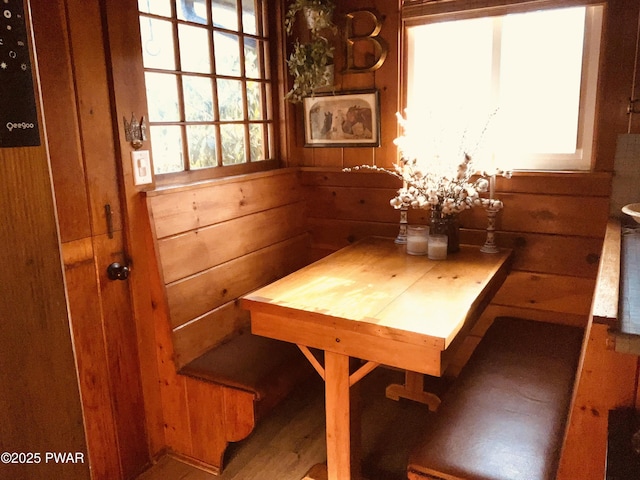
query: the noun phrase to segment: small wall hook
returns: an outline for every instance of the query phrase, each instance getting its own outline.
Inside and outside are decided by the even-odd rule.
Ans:
[[[126,140],[130,142],[134,149],[137,150],[141,148],[143,144],[143,142],[147,140],[146,131],[146,126],[144,116],[142,116],[139,122],[133,113],[129,122],[123,117],[125,136]]]

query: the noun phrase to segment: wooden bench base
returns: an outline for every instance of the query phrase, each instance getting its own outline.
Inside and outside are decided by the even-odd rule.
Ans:
[[[436,479],[495,480],[555,480],[584,332],[580,328],[504,317],[496,319],[449,391],[445,394],[438,411],[424,433],[424,440],[411,452],[408,468],[408,478],[412,480]]]
[[[258,420],[286,397],[296,384],[312,374],[313,370],[298,348],[294,345],[246,333],[235,337],[230,341],[211,350],[180,369],[179,374],[186,376],[186,391],[188,398],[188,416],[190,420],[193,451],[189,457],[189,462],[207,465],[213,471],[222,472],[224,455],[228,443],[242,440],[252,432]]]

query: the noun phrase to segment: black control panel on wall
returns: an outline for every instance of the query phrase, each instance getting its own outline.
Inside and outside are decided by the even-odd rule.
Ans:
[[[33,85],[32,67],[29,52],[29,46],[23,0],[0,0],[0,148],[15,147],[38,146],[40,142],[35,95]]]

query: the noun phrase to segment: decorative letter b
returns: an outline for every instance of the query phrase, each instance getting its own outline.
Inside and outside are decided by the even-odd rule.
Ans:
[[[382,27],[382,23],[375,13],[369,10],[357,10],[350,13],[346,14],[346,67],[343,73],[365,73],[374,71],[381,67],[386,58],[388,48],[386,42],[378,35]],[[357,67],[354,60],[354,46],[358,42],[372,42],[375,53],[375,62],[369,65]],[[356,16],[363,15],[370,18],[373,22],[374,27],[370,33],[366,35],[358,36],[353,36],[353,23]]]

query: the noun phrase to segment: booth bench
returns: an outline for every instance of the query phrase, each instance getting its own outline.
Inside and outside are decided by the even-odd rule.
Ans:
[[[159,309],[167,316],[166,341],[160,341],[160,361],[175,368],[161,369],[161,383],[166,399],[164,408],[166,440],[170,451],[185,460],[215,473],[222,472],[225,450],[228,443],[244,439],[252,432],[258,420],[288,394],[297,383],[314,371],[295,345],[251,335],[249,313],[240,308],[238,298],[307,264],[310,250],[309,236],[305,228],[303,199],[295,171],[285,170],[242,176],[187,186],[149,192],[146,199],[162,288]]]
[[[458,480],[555,480],[582,346],[584,332],[582,328],[499,316],[494,321],[456,380],[446,394],[432,422],[427,425],[423,439],[410,454],[407,477],[411,480],[437,479]]]

